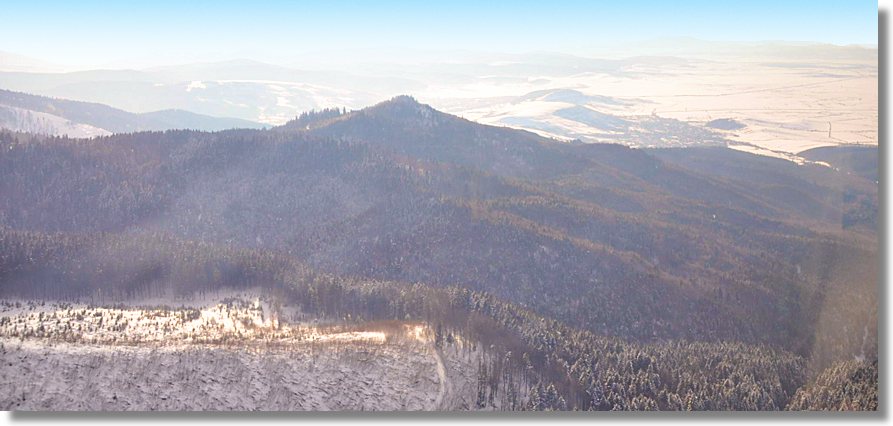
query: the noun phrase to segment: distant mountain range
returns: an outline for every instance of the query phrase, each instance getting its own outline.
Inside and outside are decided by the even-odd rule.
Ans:
[[[344,106],[354,108],[380,101],[389,93],[421,88],[419,83],[409,79],[358,75],[346,72],[297,70],[248,60],[233,60],[219,63],[160,67],[143,70],[94,70],[70,72],[0,72],[0,88],[39,95],[101,103],[136,113],[154,112],[159,110],[178,109],[216,117],[232,117],[268,125],[278,125],[290,120],[303,111],[330,106]]]
[[[810,160],[797,155],[810,148],[838,145],[869,145],[877,143],[877,48],[793,43],[712,43],[681,39],[621,48],[604,58],[545,52],[504,54],[413,52],[406,61],[407,52],[377,51],[325,52],[304,55],[285,66],[243,59],[134,69],[101,69],[67,72],[33,59],[0,53],[0,88],[25,93],[100,103],[140,114],[164,110],[183,110],[214,117],[231,117],[272,126],[281,125],[305,111],[332,107],[358,109],[407,92],[443,111],[486,124],[524,129],[568,141],[609,142],[645,148],[736,145],[744,151],[801,162]],[[36,125],[22,129],[51,125],[85,135],[100,133],[88,123],[65,123],[43,115]],[[20,111],[6,111],[7,119],[22,120]],[[740,76],[761,75],[758,84]],[[832,123],[816,117],[833,117]],[[206,129],[225,127],[207,124]]]
[[[182,110],[166,110],[137,114],[110,107],[102,104],[59,99],[4,90],[0,90],[0,127],[12,130],[53,135],[67,135],[73,137],[87,137],[130,132],[181,129],[189,129],[211,131],[238,128],[262,128],[261,124],[241,119],[213,117]]]

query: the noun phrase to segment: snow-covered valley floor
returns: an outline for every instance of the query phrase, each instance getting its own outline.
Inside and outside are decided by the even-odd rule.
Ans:
[[[476,354],[457,345],[436,350],[430,329],[422,323],[394,322],[323,326],[281,319],[301,316],[256,297],[238,296],[196,307],[154,308],[138,305],[97,308],[80,305],[0,301],[0,409],[9,410],[453,410],[471,408],[477,370]]]

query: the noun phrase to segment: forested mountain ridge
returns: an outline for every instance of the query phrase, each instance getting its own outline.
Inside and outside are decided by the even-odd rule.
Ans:
[[[306,114],[279,128],[347,141],[364,141],[400,156],[466,167],[508,178],[520,178],[548,185],[549,190],[596,202],[609,208],[642,211],[644,201],[653,211],[666,206],[667,197],[685,199],[685,206],[709,203],[711,216],[719,206],[800,225],[805,221],[820,222],[819,228],[831,221],[832,229],[839,229],[848,214],[863,207],[860,202],[876,208],[876,184],[817,165],[808,164],[800,166],[781,160],[755,156],[719,147],[684,149],[658,149],[640,150],[612,144],[568,144],[545,138],[523,130],[482,125],[437,111],[404,95],[372,107],[356,111],[325,110],[314,114]],[[876,219],[864,218],[859,223],[869,230],[875,229]],[[751,171],[756,181],[742,182],[742,176]],[[683,164],[677,160],[694,157]],[[583,196],[584,191],[596,197]]]
[[[356,277],[342,285],[348,290],[357,282],[416,282],[427,288],[474,293],[474,299],[520,307],[532,318],[548,318],[561,333],[612,336],[647,353],[693,341],[732,346],[744,354],[764,345],[790,361],[786,389],[752,407],[780,409],[808,373],[861,353],[876,353],[877,215],[846,222],[853,208],[877,209],[877,185],[854,177],[843,178],[832,169],[786,163],[766,165],[761,157],[706,151],[685,160],[683,151],[646,151],[611,145],[571,145],[513,129],[485,126],[443,114],[404,96],[360,111],[331,111],[271,130],[143,132],[90,139],[53,138],[6,132],[0,134],[0,226],[16,237],[4,254],[70,234],[83,234],[112,259],[118,245],[135,244],[147,235],[166,235],[212,257],[213,250],[258,250],[334,277]],[[143,288],[179,281],[153,257],[166,251],[151,243],[142,262],[123,263],[104,280],[84,269],[83,278],[46,279],[36,272],[53,268],[20,269],[32,256],[16,257],[2,270],[22,285],[1,287],[4,295],[43,296],[37,283],[65,286],[85,282],[78,294],[93,294],[105,280]],[[249,269],[262,275],[256,279],[232,271],[226,281],[279,282],[272,263]],[[558,386],[575,407],[614,408],[609,403],[584,403],[567,384]],[[582,361],[575,345],[561,358],[590,370],[595,360]],[[679,407],[656,392],[651,398],[659,408]],[[209,287],[221,282],[212,269],[200,268]],[[762,172],[751,183],[742,179],[749,169]],[[647,367],[617,373],[625,380]],[[711,159],[721,159],[736,167],[714,167]],[[510,330],[522,319],[500,318]],[[65,296],[65,288],[51,290]]]
[[[879,181],[879,175],[878,163],[879,159],[879,146],[873,146],[857,145],[851,146],[843,145],[838,146],[815,148],[801,152],[799,155],[810,160],[824,162],[847,173],[851,173],[872,181]]]
[[[526,309],[500,301],[490,295],[456,287],[439,288],[423,285],[322,274],[291,258],[263,250],[234,249],[178,239],[166,234],[147,235],[40,233],[0,229],[0,276],[5,284],[4,295],[21,294],[58,300],[88,294],[90,304],[101,304],[138,297],[161,296],[173,302],[178,296],[259,287],[319,318],[355,322],[382,320],[422,320],[436,328],[435,344],[445,348],[459,340],[480,347],[490,361],[478,371],[477,409],[492,408],[495,400],[506,402],[502,409],[529,410],[781,410],[805,378],[804,360],[794,354],[765,347],[728,343],[661,342],[642,344],[594,335],[542,317]],[[18,327],[16,337],[70,339],[64,335],[48,335],[46,330]],[[526,401],[517,399],[520,392],[530,394]],[[0,327],[9,325],[8,318],[1,319]],[[62,281],[66,286],[51,285]]]

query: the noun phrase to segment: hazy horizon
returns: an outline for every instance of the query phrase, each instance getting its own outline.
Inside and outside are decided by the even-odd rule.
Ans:
[[[666,50],[650,44],[665,43],[668,39],[655,39],[632,44],[627,48],[605,48],[587,53],[570,53],[557,50],[534,50],[522,52],[502,52],[479,50],[454,49],[430,50],[385,47],[312,51],[296,54],[290,59],[277,60],[269,57],[235,54],[219,57],[176,60],[168,62],[140,63],[114,63],[79,65],[58,62],[15,51],[0,49],[0,72],[30,72],[67,73],[98,70],[121,71],[141,71],[180,66],[242,62],[253,62],[293,69],[316,69],[337,68],[359,63],[391,64],[396,65],[403,64],[460,63],[467,62],[474,58],[508,56],[559,55],[589,59],[627,59],[646,56],[699,58],[712,56],[707,47],[718,48],[722,46],[746,46],[755,48],[777,46],[806,46],[851,49],[878,50],[878,45],[856,44],[838,44],[808,41],[764,40],[760,41],[721,41],[685,38],[676,39],[689,41],[689,46],[677,46],[675,51],[663,54]],[[17,69],[18,63],[12,59],[20,60],[27,65],[27,69]],[[378,56],[383,51],[395,56],[382,57]],[[444,53],[457,55],[453,57],[443,57]]]
[[[122,6],[98,0],[74,5],[55,2],[29,2],[5,6],[14,18],[0,29],[0,51],[35,59],[66,71],[96,69],[140,69],[161,66],[248,59],[291,67],[314,56],[349,56],[353,52],[399,52],[390,61],[415,61],[435,53],[466,52],[477,54],[523,54],[550,52],[586,57],[619,57],[654,52],[656,45],[666,47],[667,40],[705,44],[809,43],[877,48],[877,10],[874,2],[784,2],[751,1],[739,4],[718,4],[697,0],[671,4],[646,0],[620,5],[610,3],[566,1],[547,5],[530,2],[479,5],[462,2],[434,6],[392,1],[375,5],[352,2],[328,2],[323,5],[304,5],[278,1],[244,6],[232,2],[180,4],[172,2]]]

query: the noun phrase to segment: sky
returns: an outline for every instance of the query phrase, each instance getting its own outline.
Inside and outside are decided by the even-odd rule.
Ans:
[[[728,1],[681,0],[590,0],[512,1],[454,0],[437,2],[392,0],[368,1],[174,1],[114,2],[85,0],[77,1],[0,1],[0,14],[6,18],[0,26],[0,50],[75,68],[134,67],[247,58],[288,65],[293,58],[313,52],[365,49],[454,50],[511,53],[551,51],[587,56],[606,46],[681,37],[715,41],[802,41],[841,44],[877,45],[877,2],[862,0],[750,0]]]

